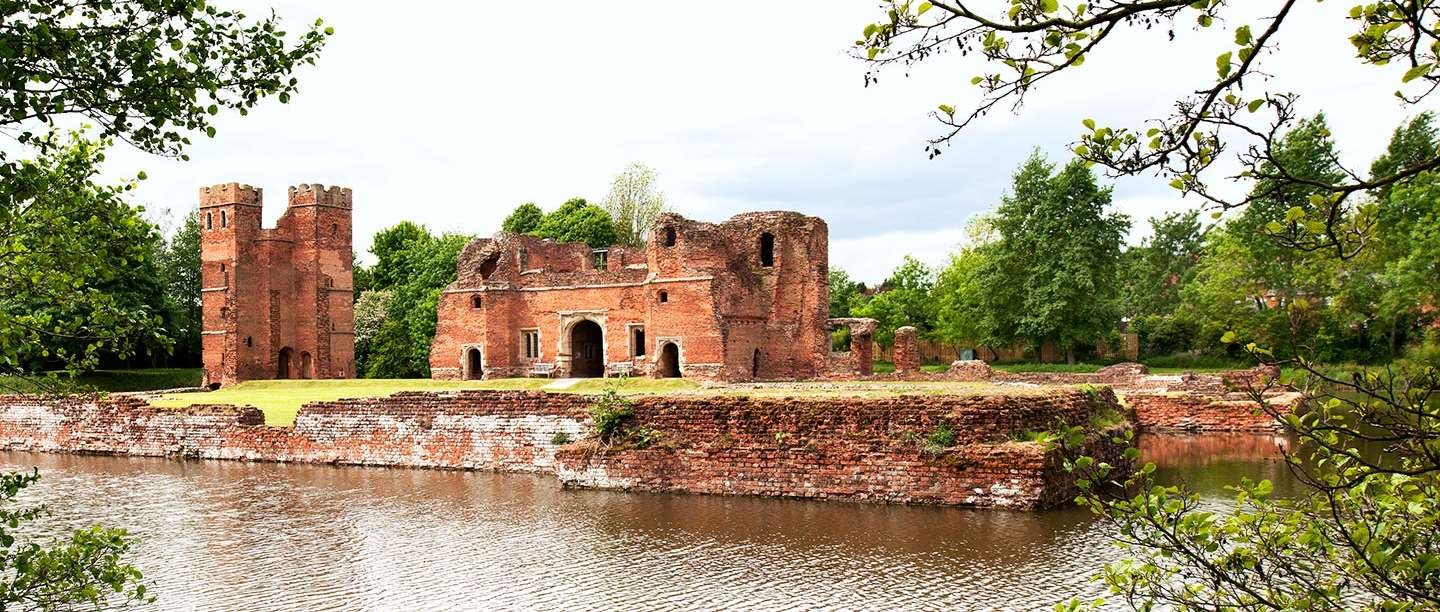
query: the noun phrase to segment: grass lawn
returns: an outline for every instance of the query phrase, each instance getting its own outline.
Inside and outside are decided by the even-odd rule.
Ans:
[[[1002,391],[1013,394],[1026,394],[1040,392],[1032,388],[1003,387],[984,383],[879,381],[768,383],[725,385],[702,385],[691,380],[635,378],[625,379],[584,379],[568,385],[553,380],[532,378],[512,378],[477,381],[438,381],[426,379],[375,379],[248,381],[216,391],[162,395],[150,401],[157,407],[176,408],[198,404],[225,404],[254,406],[264,411],[267,425],[292,426],[299,409],[306,403],[351,398],[386,396],[401,391],[452,391],[466,389],[511,390],[542,390],[547,392],[593,394],[612,388],[626,395],[671,394],[682,395],[744,395],[756,397],[880,397],[903,394],[973,394]]]

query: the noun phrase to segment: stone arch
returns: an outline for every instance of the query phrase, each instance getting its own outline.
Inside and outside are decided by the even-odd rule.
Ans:
[[[483,355],[479,347],[470,347],[465,350],[462,365],[462,378],[466,380],[478,380],[483,379]]]
[[[570,357],[569,377],[600,377],[604,375],[605,363],[604,329],[600,323],[588,318],[583,318],[572,323],[564,336],[566,351]]]
[[[310,379],[314,377],[313,372],[313,360],[311,354],[302,350],[300,358],[300,368],[299,377],[302,379]]]
[[[656,374],[662,378],[678,378],[682,376],[679,346],[676,342],[670,341],[662,343],[658,352]]]
[[[293,350],[288,346],[281,349],[278,354],[277,361],[277,370],[276,379],[287,379],[292,378],[292,368]]]

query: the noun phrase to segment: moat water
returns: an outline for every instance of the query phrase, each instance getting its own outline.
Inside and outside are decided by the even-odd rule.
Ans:
[[[143,569],[162,610],[675,609],[1047,609],[1058,600],[1102,594],[1091,578],[1104,561],[1119,554],[1087,512],[1076,508],[1037,512],[894,506],[746,498],[563,490],[549,477],[448,471],[258,464],[2,452],[0,468],[40,468],[43,478],[23,499],[53,506],[42,528],[52,534],[97,523],[126,528],[140,539],[131,559]],[[1142,446],[1169,481],[1183,481],[1218,501],[1240,477],[1270,478],[1282,494],[1294,488],[1271,436],[1212,435],[1196,437],[1147,436]]]

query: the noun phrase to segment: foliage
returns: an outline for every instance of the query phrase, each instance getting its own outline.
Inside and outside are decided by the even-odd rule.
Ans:
[[[373,281],[372,296],[364,306],[366,321],[362,322],[357,301],[357,366],[367,378],[404,378],[429,376],[429,348],[435,334],[438,300],[441,291],[455,279],[458,254],[471,237],[455,234],[433,236],[422,226],[409,222],[403,222],[378,233],[371,250],[378,260],[368,272]],[[364,344],[359,337],[362,325],[373,327],[373,332],[367,329]]]
[[[655,188],[656,174],[653,169],[638,162],[629,165],[612,183],[611,189],[601,204],[613,221],[617,237],[615,244],[631,246],[643,246],[649,230],[661,213],[667,210],[664,193]]]
[[[1280,51],[1278,34],[1316,4],[1288,0],[1259,7],[1221,0],[1114,0],[1067,6],[1051,0],[1012,0],[1008,14],[986,15],[962,1],[884,2],[886,19],[866,26],[856,51],[878,69],[891,64],[914,65],[948,49],[979,52],[988,68],[972,80],[984,96],[969,113],[942,104],[936,116],[946,129],[929,147],[933,156],[960,130],[1003,103],[1018,105],[1052,76],[1075,69],[1117,31],[1145,29],[1174,34],[1178,24],[1227,28],[1212,74],[1207,68],[1168,115],[1137,127],[1109,127],[1087,118],[1074,153],[1117,174],[1157,173],[1179,191],[1209,203],[1218,219],[1225,210],[1244,209],[1211,236],[1186,300],[1201,313],[1202,337],[1220,331],[1219,344],[1245,339],[1245,352],[1260,361],[1301,370],[1305,404],[1295,417],[1278,414],[1257,388],[1252,398],[1301,440],[1287,462],[1307,488],[1297,499],[1274,499],[1269,481],[1241,483],[1229,508],[1216,509],[1183,487],[1157,484],[1152,463],[1135,472],[1081,456],[1069,464],[1082,475],[1082,501],[1108,522],[1132,558],[1107,566],[1103,577],[1112,594],[1138,609],[1432,609],[1440,607],[1440,551],[1435,538],[1440,499],[1440,387],[1433,358],[1339,376],[1315,365],[1314,357],[1335,358],[1335,347],[1374,353],[1376,328],[1392,330],[1385,346],[1393,352],[1406,299],[1390,300],[1388,317],[1365,311],[1365,301],[1406,283],[1378,274],[1404,257],[1373,246],[1387,215],[1393,229],[1424,219],[1423,198],[1392,199],[1399,191],[1423,186],[1440,162],[1425,124],[1404,127],[1368,175],[1340,163],[1323,117],[1299,120],[1296,94],[1273,89],[1265,66]],[[1440,86],[1440,5],[1382,0],[1350,7],[1357,60],[1373,66],[1400,65],[1396,95],[1404,104],[1417,105]],[[1254,182],[1244,198],[1232,199],[1214,189],[1236,178]],[[1084,438],[1074,430],[1065,437],[1072,452]]]
[[[551,239],[561,243],[574,242],[582,242],[593,248],[601,248],[615,244],[618,239],[615,224],[609,214],[599,207],[588,203],[582,198],[572,198],[550,213],[546,214],[534,233],[538,237]]]
[[[853,280],[843,269],[831,267],[828,274],[829,300],[829,317],[834,318],[844,318],[852,316],[852,307],[861,299],[865,291],[864,284]]]
[[[49,364],[74,374],[97,366],[103,353],[127,354],[142,342],[164,343],[158,312],[142,302],[137,304],[133,293],[114,292],[116,284],[158,278],[153,267],[156,236],[152,226],[122,198],[134,185],[102,186],[94,183],[104,146],[74,138],[63,143],[49,141],[39,157],[11,164],[9,177],[0,177],[0,234],[8,238],[0,243],[0,375],[25,375]]]
[[[921,449],[923,453],[931,455],[937,455],[942,454],[955,444],[957,437],[956,433],[952,426],[948,423],[942,423],[925,436],[921,444]]]
[[[1153,234],[1136,247],[1126,250],[1121,259],[1119,279],[1122,287],[1122,312],[1131,317],[1168,314],[1178,307],[1182,288],[1193,278],[1195,266],[1203,253],[1204,236],[1197,209],[1185,212],[1170,213],[1161,218],[1149,218]]]
[[[633,406],[633,401],[622,395],[615,388],[611,387],[602,391],[588,407],[588,413],[595,428],[599,439],[604,442],[610,442],[615,439],[623,423],[634,415]]]
[[[901,264],[881,286],[874,296],[852,307],[854,316],[872,318],[879,322],[873,337],[875,341],[883,346],[893,345],[895,329],[904,326],[915,326],[920,337],[929,337],[934,331],[935,305],[930,296],[935,282],[935,272],[918,260],[908,254]]]
[[[539,227],[544,217],[543,211],[533,201],[519,205],[502,223],[502,231],[517,234],[529,234],[535,232]]]
[[[984,307],[983,290],[980,284],[980,272],[986,265],[986,247],[967,247],[951,255],[948,265],[939,272],[933,293],[936,304],[936,335],[939,339],[956,344],[984,344],[988,337],[987,312]]]
[[[290,75],[301,65],[313,64],[331,31],[319,20],[291,42],[276,16],[252,21],[243,14],[203,3],[148,0],[120,3],[97,3],[68,0],[33,0],[0,2],[0,76],[0,130],[15,134],[19,142],[46,148],[48,136],[36,126],[51,126],[68,115],[81,115],[98,125],[101,137],[117,137],[149,153],[182,156],[191,132],[215,134],[214,118],[222,108],[245,113],[271,95],[286,103],[299,82]],[[9,180],[10,173],[0,171],[0,180]]]
[[[88,608],[111,608],[153,601],[142,581],[143,576],[137,568],[121,561],[134,543],[125,530],[96,527],[74,531],[67,540],[40,543],[25,535],[30,530],[21,528],[46,515],[45,507],[12,508],[19,493],[39,480],[38,470],[27,473],[15,472],[0,474],[0,559],[0,609],[53,610]]]
[[[991,221],[999,239],[983,248],[986,256],[974,273],[978,292],[979,330],[988,344],[1005,345],[1020,339],[1036,343],[1054,339],[1073,363],[1076,348],[1106,337],[1118,322],[1118,294],[1115,281],[1121,246],[1130,224],[1124,215],[1105,212],[1111,201],[1109,188],[1101,189],[1086,164],[1075,159],[1058,172],[1037,151],[1016,172],[1011,193],[1005,197]]]
[[[199,215],[197,209],[186,215],[180,227],[166,244],[159,263],[164,285],[164,327],[175,343],[172,365],[199,365],[201,353],[202,309],[201,305],[200,244]]]
[[[573,440],[569,433],[561,431],[557,431],[551,436],[550,443],[556,446],[562,446],[568,444]]]
[[[366,372],[366,363],[373,349],[372,343],[390,314],[389,305],[393,296],[393,290],[372,290],[361,291],[354,305],[354,317],[356,368],[358,372]]]

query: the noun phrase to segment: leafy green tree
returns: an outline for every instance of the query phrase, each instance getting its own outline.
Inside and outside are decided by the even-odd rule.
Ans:
[[[829,316],[833,318],[850,317],[853,305],[859,300],[865,289],[864,284],[852,280],[848,274],[843,269],[831,267],[828,276],[829,298]]]
[[[1100,187],[1085,162],[1074,160],[1058,172],[1037,151],[1017,170],[1011,194],[1005,197],[990,221],[998,237],[976,275],[981,290],[987,344],[1006,345],[1020,338],[1035,343],[1053,339],[1073,363],[1076,349],[1106,337],[1119,324],[1119,295],[1116,282],[1120,250],[1130,225],[1127,216],[1106,211],[1111,201],[1110,189]]]
[[[201,351],[202,312],[200,297],[201,284],[200,273],[200,236],[198,211],[193,211],[185,216],[181,226],[169,240],[160,259],[160,267],[164,285],[164,296],[165,328],[174,342],[174,365],[187,366],[200,363]]]
[[[920,338],[931,337],[935,327],[935,306],[931,296],[935,281],[935,271],[908,254],[902,262],[871,298],[852,307],[854,316],[872,318],[879,322],[873,339],[883,346],[893,345],[895,329],[904,326],[914,326]]]
[[[617,244],[632,246],[642,246],[646,241],[647,234],[659,215],[667,209],[664,193],[655,188],[656,174],[652,168],[637,162],[630,165],[614,179],[610,190],[603,202],[603,207],[612,218],[618,238]]]
[[[1440,564],[1434,536],[1440,509],[1440,454],[1434,449],[1440,427],[1440,355],[1337,375],[1315,365],[1297,325],[1290,325],[1289,345],[1302,348],[1288,358],[1235,332],[1223,336],[1263,363],[1298,369],[1305,406],[1294,415],[1270,412],[1301,441],[1287,463],[1309,490],[1296,500],[1272,499],[1270,482],[1242,483],[1230,508],[1214,508],[1183,487],[1158,485],[1151,464],[1135,471],[1081,456],[1069,466],[1080,473],[1084,502],[1108,522],[1132,559],[1107,566],[1103,579],[1113,595],[1132,607],[1219,610],[1298,609],[1434,609],[1440,606]],[[1088,118],[1074,151],[1080,158],[1124,175],[1156,173],[1221,212],[1260,203],[1252,222],[1307,273],[1299,253],[1323,253],[1344,265],[1366,255],[1383,202],[1373,205],[1360,199],[1421,182],[1421,175],[1440,167],[1440,156],[1427,154],[1366,177],[1351,167],[1296,166],[1282,154],[1298,122],[1295,94],[1260,84],[1286,30],[1306,11],[1325,19],[1318,4],[1285,1],[1256,5],[1218,0],[1115,0],[1066,6],[1052,0],[1014,0],[995,13],[962,0],[883,1],[884,18],[865,27],[855,51],[875,68],[921,63],[952,47],[977,53],[987,66],[973,81],[983,98],[968,112],[943,103],[936,114],[945,131],[928,145],[933,156],[961,130],[1002,105],[1017,109],[1055,75],[1078,68],[1093,52],[1139,29],[1173,34],[1178,27],[1227,28],[1213,63],[1168,56],[1190,47],[1155,44],[1149,61],[1162,57],[1175,66],[1205,66],[1171,114],[1137,127],[1110,127]],[[1431,3],[1382,0],[1350,7],[1351,43],[1361,64],[1400,67],[1396,97],[1408,106],[1423,102],[1440,85],[1440,8]],[[1230,198],[1211,185],[1231,183],[1234,166],[1217,162],[1227,156],[1238,164],[1240,177],[1257,185],[1243,199]],[[1236,225],[1219,244],[1248,256],[1262,251]],[[1283,312],[1308,317],[1315,303],[1296,292]],[[1376,442],[1385,445],[1381,454],[1365,451]],[[1252,396],[1267,410],[1260,388]]]
[[[989,314],[984,307],[983,288],[980,282],[980,274],[987,262],[987,250],[985,246],[971,246],[952,254],[947,265],[939,272],[933,294],[937,310],[935,335],[940,339],[953,344],[986,345],[985,340],[990,334],[987,319]]]
[[[371,268],[376,288],[361,297],[366,308],[357,309],[357,356],[365,376],[371,378],[412,378],[429,376],[428,352],[436,330],[438,297],[445,287],[455,279],[458,254],[472,237],[458,234],[432,235],[423,227],[407,221],[378,232],[371,249],[378,262]],[[364,343],[360,342],[361,313],[366,315],[365,325],[373,325],[374,330],[367,330]]]
[[[1148,219],[1153,233],[1138,246],[1124,251],[1121,260],[1122,310],[1127,316],[1167,315],[1179,307],[1181,290],[1191,280],[1204,248],[1204,234],[1199,218],[1199,211],[1192,210],[1184,213],[1170,213],[1161,218]]]
[[[563,243],[570,242],[583,242],[593,248],[601,248],[616,244],[619,238],[614,221],[604,209],[587,203],[584,198],[572,198],[554,211],[547,214],[533,233],[538,237],[550,239]]]
[[[357,372],[367,372],[366,368],[372,349],[372,342],[390,316],[389,306],[393,293],[389,290],[367,290],[359,294],[354,307],[356,367]]]
[[[537,230],[544,218],[544,212],[534,203],[525,203],[518,206],[502,223],[502,231],[517,234],[530,234]]]

